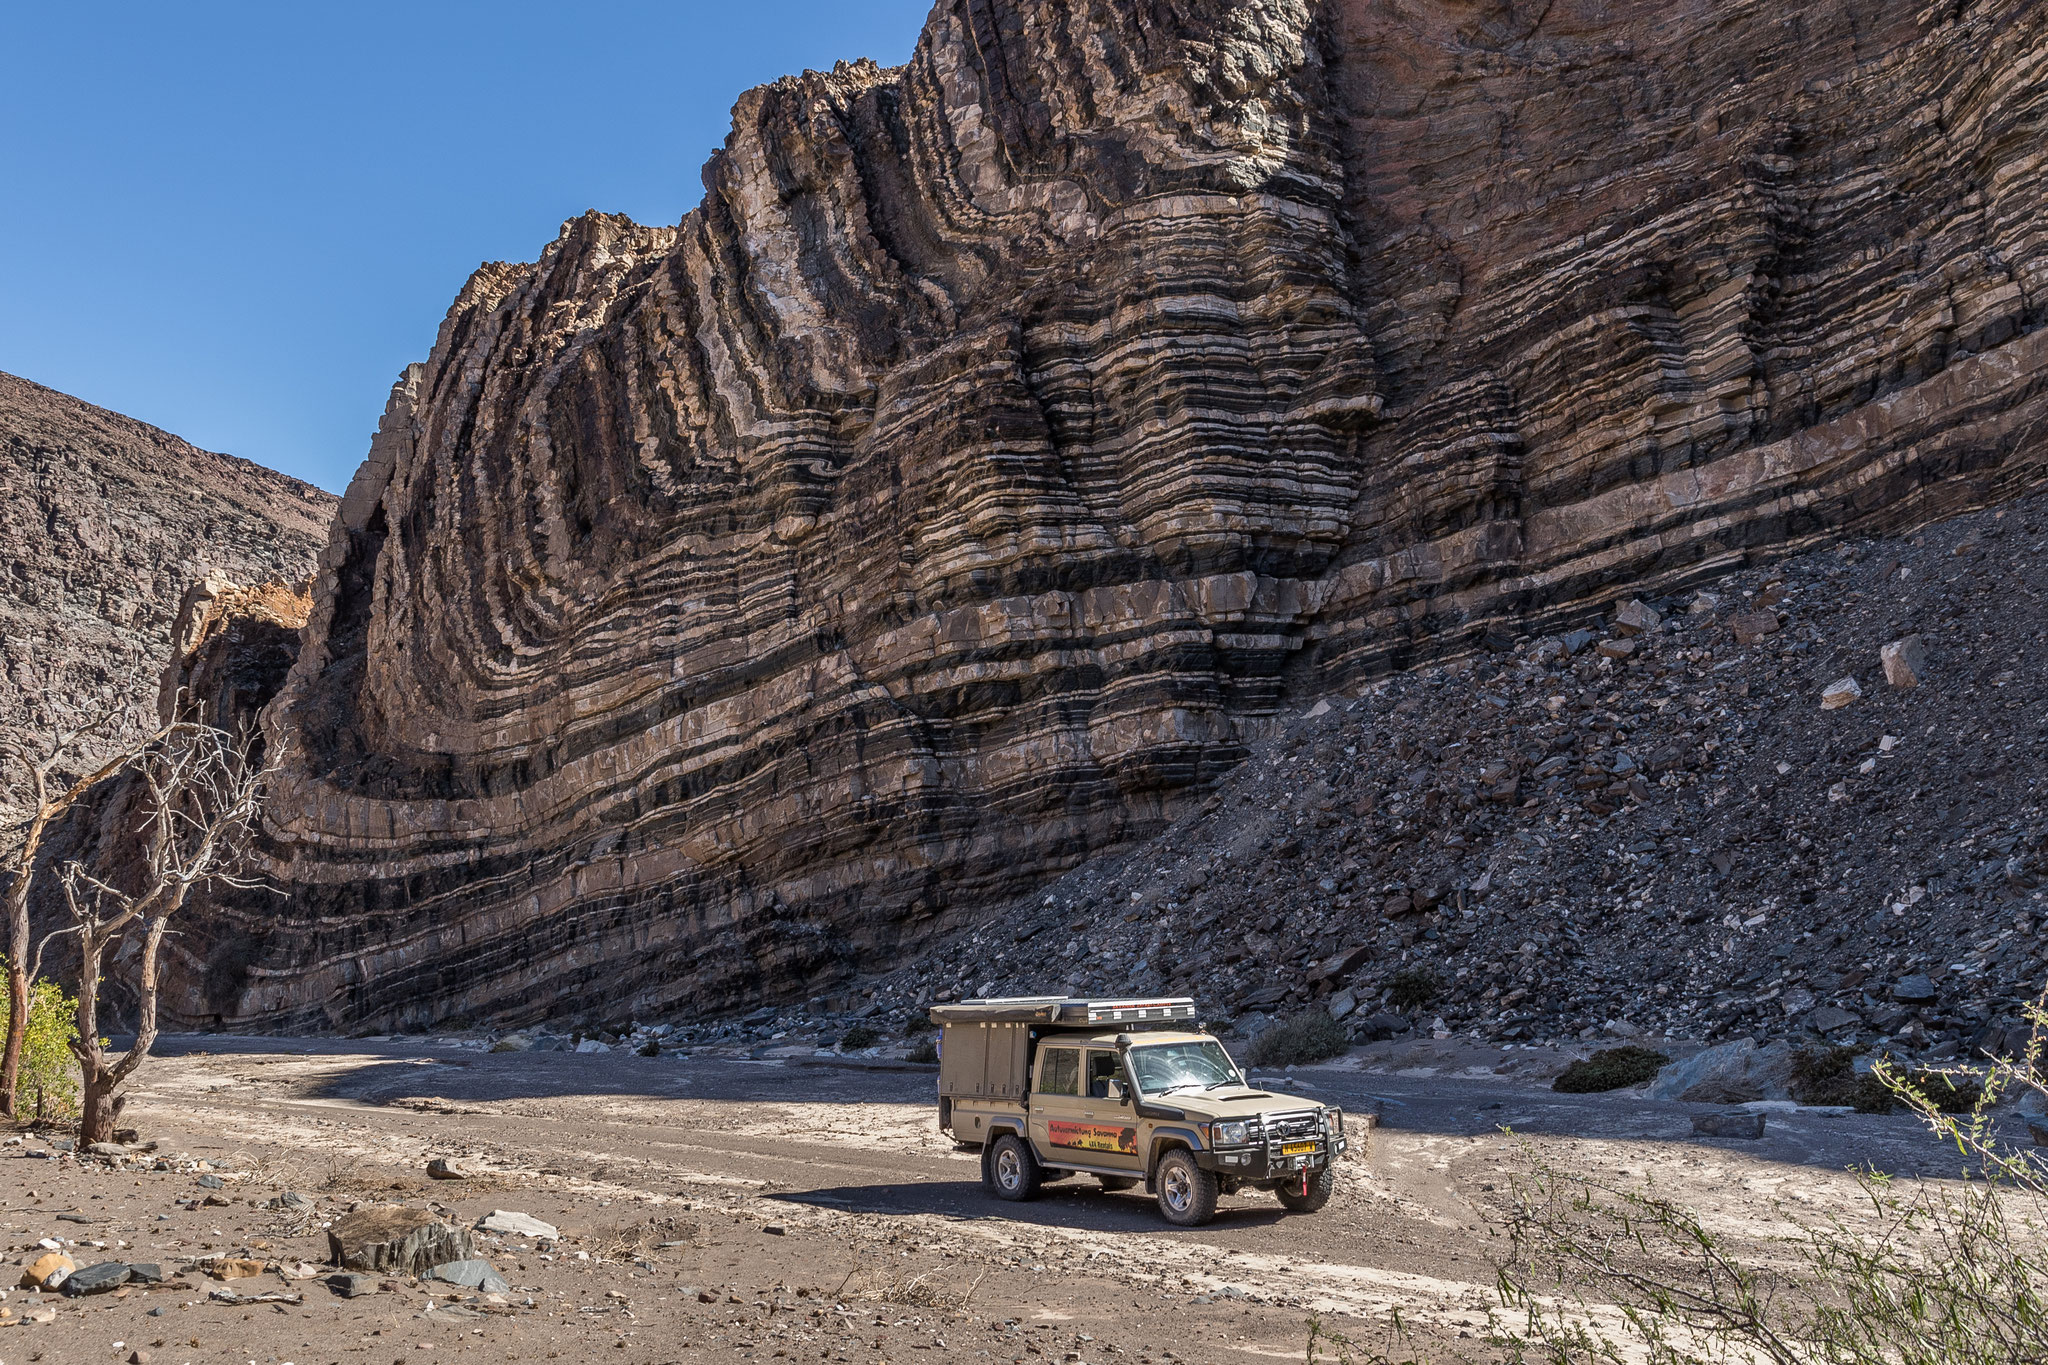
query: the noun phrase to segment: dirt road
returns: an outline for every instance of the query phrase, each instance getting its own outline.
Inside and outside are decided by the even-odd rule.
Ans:
[[[1406,1073],[1358,1070],[1361,1058],[1273,1079],[1276,1086],[1385,1119],[1367,1148],[1341,1167],[1337,1197],[1322,1215],[1289,1216],[1267,1195],[1229,1198],[1215,1224],[1190,1231],[1165,1226],[1141,1191],[1114,1195],[1078,1179],[1053,1186],[1035,1204],[1001,1205],[980,1191],[977,1160],[934,1129],[931,1071],[802,1058],[764,1060],[484,1052],[448,1043],[172,1038],[146,1073],[129,1117],[160,1150],[121,1169],[55,1152],[37,1137],[7,1149],[5,1235],[24,1264],[58,1240],[81,1266],[114,1259],[193,1267],[166,1286],[77,1300],[13,1293],[14,1318],[56,1315],[0,1335],[0,1360],[201,1362],[430,1361],[437,1358],[641,1362],[750,1358],[803,1360],[1300,1361],[1312,1314],[1350,1335],[1374,1339],[1395,1307],[1429,1337],[1475,1349],[1489,1307],[1510,1184],[1543,1163],[1624,1180],[1650,1178],[1765,1255],[1787,1212],[1855,1211],[1854,1164],[1931,1177],[1947,1170],[1941,1150],[1908,1119],[1778,1112],[1760,1143],[1694,1140],[1688,1106],[1624,1097],[1564,1096],[1473,1064],[1501,1054],[1388,1059]],[[344,1301],[307,1274],[327,1253],[322,1227],[354,1202],[434,1202],[466,1224],[497,1208],[526,1212],[561,1228],[556,1243],[478,1238],[512,1290],[496,1297],[390,1281],[382,1294]],[[221,1302],[198,1260],[227,1251],[283,1267],[229,1289],[300,1296],[301,1303]],[[423,1168],[432,1157],[467,1158],[471,1180],[428,1181]],[[207,1160],[223,1188],[207,1191],[171,1154]],[[314,1197],[310,1212],[259,1207],[287,1189]]]

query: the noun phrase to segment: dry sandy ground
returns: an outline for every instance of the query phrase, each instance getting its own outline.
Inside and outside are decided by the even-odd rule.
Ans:
[[[1856,1163],[1933,1177],[1946,1171],[1942,1151],[1907,1119],[1775,1113],[1763,1142],[1694,1140],[1689,1106],[1549,1093],[1540,1056],[1445,1044],[1369,1051],[1288,1077],[1287,1089],[1385,1118],[1367,1149],[1343,1163],[1336,1200],[1319,1216],[1287,1216],[1269,1196],[1232,1197],[1210,1227],[1170,1229],[1146,1198],[1065,1181],[1028,1206],[998,1204],[980,1191],[976,1160],[935,1131],[930,1071],[735,1059],[482,1053],[445,1043],[170,1039],[143,1076],[128,1118],[167,1155],[204,1159],[222,1171],[224,1188],[203,1190],[195,1173],[80,1164],[32,1134],[0,1155],[1,1242],[24,1264],[57,1239],[77,1261],[154,1261],[187,1271],[161,1286],[75,1300],[12,1291],[0,1362],[257,1363],[601,1360],[626,1365],[699,1360],[1113,1362],[1302,1360],[1311,1315],[1375,1342],[1394,1307],[1439,1344],[1474,1349],[1489,1306],[1510,1183],[1542,1162],[1628,1180],[1648,1176],[1766,1255],[1787,1211],[1854,1210]],[[291,1269],[325,1259],[324,1224],[358,1201],[432,1203],[466,1224],[495,1209],[521,1210],[560,1227],[558,1244],[477,1237],[513,1290],[497,1297],[390,1281],[382,1293],[346,1301]],[[221,1286],[196,1263],[225,1251],[286,1268]],[[434,1156],[470,1157],[481,1174],[469,1181],[428,1181],[423,1167]],[[288,1189],[315,1199],[311,1213],[259,1207]],[[211,1293],[296,1295],[297,1302],[225,1303]]]

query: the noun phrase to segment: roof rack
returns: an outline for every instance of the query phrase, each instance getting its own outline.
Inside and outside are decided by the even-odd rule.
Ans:
[[[1189,997],[1117,999],[1092,999],[1052,996],[970,1000],[932,1006],[929,1016],[935,1024],[1021,1022],[1069,1026],[1193,1021],[1197,1018],[1195,1001]]]

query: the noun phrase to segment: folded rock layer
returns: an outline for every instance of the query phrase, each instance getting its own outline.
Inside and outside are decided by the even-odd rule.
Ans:
[[[589,214],[531,264],[485,266],[460,294],[427,361],[405,374],[332,534],[299,657],[266,722],[292,755],[265,843],[269,875],[289,898],[227,899],[188,941],[176,1011],[192,1022],[282,1030],[720,1009],[805,994],[913,947],[945,913],[991,908],[1164,819],[1264,733],[1281,705],[1441,653],[1855,529],[1906,525],[2002,497],[2041,478],[2048,421],[2048,9],[2025,0],[1976,3],[1518,0],[941,0],[907,66],[843,65],[746,94],[699,208],[671,228]]]

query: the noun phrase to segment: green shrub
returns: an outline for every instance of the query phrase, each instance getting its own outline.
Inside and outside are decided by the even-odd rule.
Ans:
[[[54,982],[42,981],[31,992],[27,1035],[24,1041],[17,1087],[18,1112],[39,1119],[64,1118],[76,1114],[79,1102],[79,1075],[70,1042],[76,1035],[75,1018],[76,1001]],[[0,976],[0,1020],[8,1007],[5,976]]]
[[[1324,1010],[1312,1009],[1273,1026],[1258,1035],[1249,1049],[1248,1058],[1251,1065],[1268,1067],[1306,1064],[1343,1054],[1349,1044],[1348,1032]]]
[[[919,1041],[907,1054],[906,1060],[913,1063],[924,1064],[938,1063],[939,1055],[935,1040],[927,1037]]]
[[[1863,1113],[1879,1114],[1893,1112],[1899,1104],[1890,1087],[1872,1074],[1857,1074],[1854,1068],[1855,1053],[1851,1049],[1839,1047],[1805,1048],[1793,1058],[1790,1081],[1793,1096],[1800,1104],[1820,1106],[1849,1106]]]
[[[1390,1003],[1396,1010],[1404,1012],[1424,1007],[1436,999],[1442,986],[1432,971],[1426,968],[1409,968],[1396,973],[1387,981]]]
[[[1653,1078],[1671,1060],[1664,1054],[1634,1045],[1597,1052],[1591,1058],[1573,1062],[1553,1082],[1552,1090],[1562,1093],[1602,1093],[1645,1083]]]
[[[876,1029],[864,1024],[856,1024],[847,1030],[840,1040],[840,1047],[844,1050],[853,1051],[873,1047],[881,1041],[881,1035]]]

